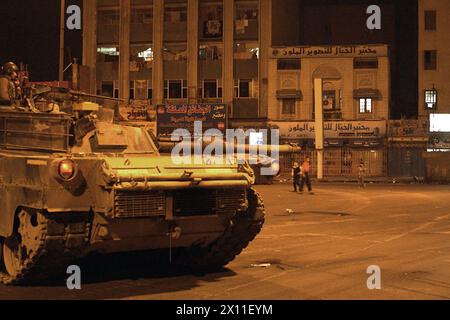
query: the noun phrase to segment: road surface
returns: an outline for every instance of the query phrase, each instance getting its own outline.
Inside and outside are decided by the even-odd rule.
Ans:
[[[221,272],[204,275],[192,275],[185,271],[154,267],[150,268],[143,258],[136,258],[131,262],[112,257],[99,261],[87,262],[83,270],[83,285],[81,291],[69,291],[64,285],[56,284],[45,287],[19,288],[0,286],[0,299],[186,299],[190,300],[269,299],[450,299],[450,186],[406,185],[369,185],[367,189],[361,191],[353,184],[324,184],[316,186],[314,195],[290,193],[290,184],[277,185],[256,187],[264,196],[267,209],[267,221],[263,231],[242,255]],[[368,290],[367,285],[367,268],[372,265],[379,266],[381,271],[381,290]]]

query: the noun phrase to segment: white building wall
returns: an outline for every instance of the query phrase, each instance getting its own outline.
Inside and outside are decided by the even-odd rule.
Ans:
[[[357,56],[337,57],[301,57],[301,70],[277,70],[277,61],[283,54],[271,58],[269,62],[269,111],[268,115],[270,120],[293,120],[304,121],[313,119],[314,96],[313,77],[316,72],[323,72],[327,74],[336,75],[336,79],[324,79],[324,90],[327,90],[327,86],[333,87],[340,95],[337,100],[342,100],[341,111],[342,115],[340,120],[385,120],[389,118],[390,87],[390,71],[389,58],[383,54],[387,51],[387,46],[377,46],[380,52],[377,69],[354,69],[354,58]],[[359,114],[359,100],[354,98],[355,89],[372,89],[379,90],[381,96],[380,100],[374,100],[374,112],[367,114]],[[296,102],[296,114],[288,118],[282,115],[282,99],[277,98],[277,90],[301,90],[302,98]],[[276,51],[291,50],[288,48],[271,48]]]

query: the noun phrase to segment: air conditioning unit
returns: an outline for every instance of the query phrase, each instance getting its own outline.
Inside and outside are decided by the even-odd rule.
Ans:
[[[331,98],[327,98],[329,99],[325,99],[323,102],[324,109],[333,109],[334,100]]]

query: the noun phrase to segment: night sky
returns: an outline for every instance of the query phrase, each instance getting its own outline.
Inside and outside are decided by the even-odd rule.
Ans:
[[[28,65],[32,81],[41,81],[54,80],[58,79],[59,45],[60,0],[0,0],[0,7],[1,16],[0,21],[0,64],[11,60],[17,63],[23,62]],[[77,57],[81,59],[81,31],[70,31],[66,30],[66,45],[65,64],[68,65],[71,57]],[[82,0],[66,0],[66,5],[76,4],[81,6]]]

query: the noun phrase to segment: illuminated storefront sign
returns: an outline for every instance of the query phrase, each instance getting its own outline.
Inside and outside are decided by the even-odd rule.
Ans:
[[[430,117],[430,132],[433,133],[450,133],[450,114],[431,114]]]
[[[363,138],[378,139],[385,138],[387,129],[386,126],[387,125],[386,121],[333,121],[324,123],[325,139],[365,139]],[[280,132],[280,137],[284,139],[315,139],[315,122],[270,122],[271,127],[279,128]]]
[[[316,58],[339,57],[384,57],[388,56],[388,50],[387,46],[381,45],[365,45],[361,46],[326,46],[304,47],[271,48],[271,58],[279,59],[288,58]]]

